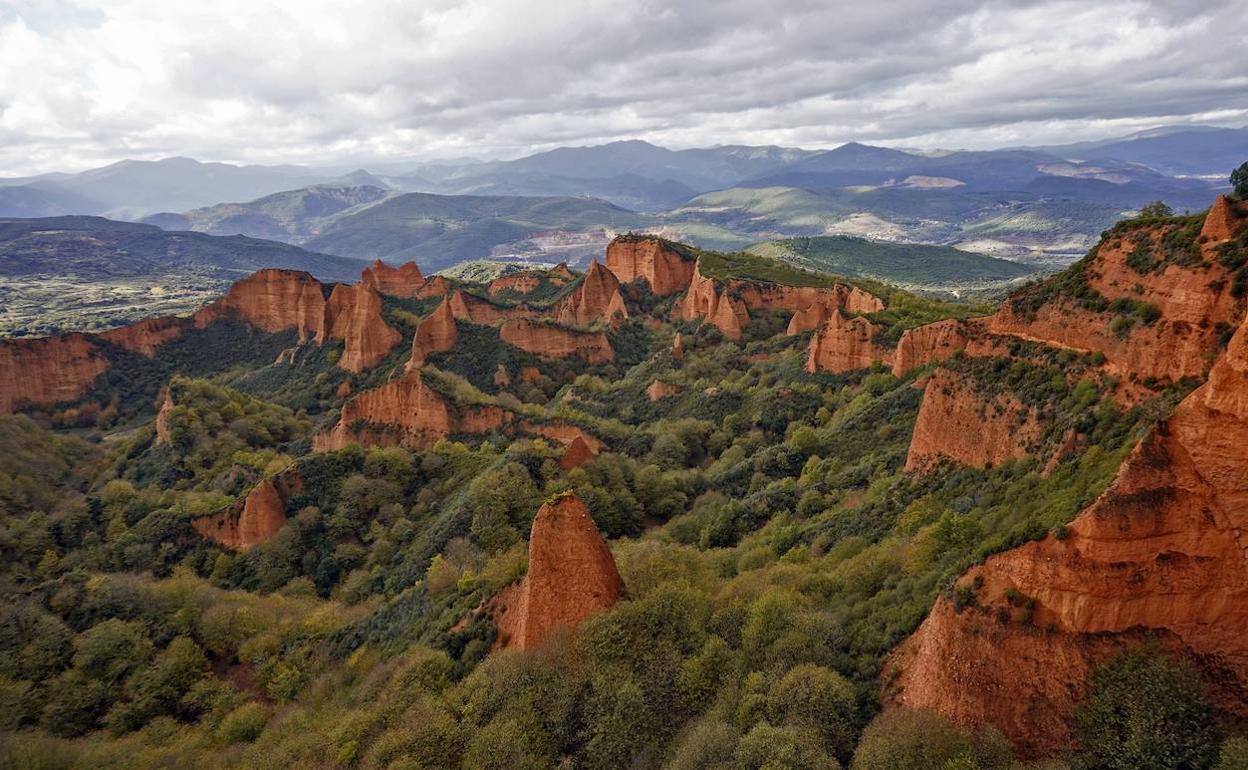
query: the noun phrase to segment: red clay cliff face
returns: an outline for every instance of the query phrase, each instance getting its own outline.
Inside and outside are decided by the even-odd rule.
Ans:
[[[841,373],[867,368],[877,361],[890,363],[892,351],[875,343],[873,338],[882,328],[862,317],[846,318],[834,307],[826,324],[813,336],[809,347],[806,368],[808,372],[820,372]]]
[[[441,439],[457,433],[487,433],[508,423],[514,415],[494,406],[470,406],[458,407],[448,402],[426,384],[418,371],[409,371],[402,376],[379,387],[359,393],[344,404],[339,421],[331,431],[313,437],[314,451],[334,451],[353,443],[365,445],[399,445],[414,448],[428,448]]]
[[[323,337],[325,329],[326,303],[321,283],[306,272],[274,269],[263,269],[232,285],[225,296],[195,314],[196,325],[202,328],[222,318],[235,317],[261,330],[272,333],[294,328],[298,331],[300,341]]]
[[[659,296],[668,296],[686,289],[692,279],[694,264],[656,238],[640,239],[625,239],[617,238],[608,245],[606,253],[606,266],[621,283],[631,283],[639,279],[645,279],[649,284],[653,293]]]
[[[387,325],[381,315],[382,301],[378,292],[365,284],[351,285],[338,284],[334,288],[326,306],[325,334],[316,339],[323,343],[325,336],[343,339],[345,344],[344,351],[338,363],[339,367],[351,372],[359,372],[380,363],[402,338],[401,334]]]
[[[266,541],[276,533],[286,522],[285,508],[290,499],[299,492],[302,486],[302,480],[297,471],[292,468],[273,477],[264,479],[242,500],[217,513],[192,519],[191,525],[200,535],[234,551],[244,552]]]
[[[423,364],[429,355],[453,349],[458,337],[458,332],[453,312],[449,301],[444,299],[430,316],[421,321],[417,328],[414,336],[411,357],[407,365],[409,369],[417,368]]]
[[[528,572],[519,587],[502,606],[498,621],[501,647],[528,650],[538,646],[553,632],[561,628],[574,629],[586,619],[609,609],[623,597],[624,587],[610,551],[597,529],[584,503],[573,492],[565,494],[543,505],[535,517],[529,541],[529,563]]]
[[[378,259],[369,267],[363,270],[360,283],[382,294],[404,298],[416,297],[425,286],[425,280],[417,264],[409,261],[397,268],[390,267]]]
[[[82,334],[75,333],[51,338],[0,340],[0,412],[10,412],[26,406],[61,403],[75,400],[82,396],[101,373],[108,369],[109,363],[92,339]]]
[[[497,326],[511,318],[529,318],[535,315],[534,311],[525,305],[511,306],[498,305],[458,289],[448,296],[452,313],[456,319],[480,325]]]
[[[614,327],[629,316],[620,291],[620,282],[610,271],[594,260],[580,285],[554,307],[554,318],[561,325],[588,326],[596,322],[603,321]]]
[[[133,324],[103,332],[98,336],[126,350],[150,358],[154,357],[159,347],[169,341],[181,337],[189,323],[184,319],[175,317],[157,317],[144,319]]]
[[[601,332],[586,332],[523,319],[513,319],[504,323],[500,330],[500,337],[508,344],[544,358],[578,357],[591,364],[613,361],[613,351],[605,334]]]
[[[1248,716],[1248,705],[1241,696],[1248,684],[1248,561],[1244,556],[1248,535],[1248,333],[1242,325],[1205,383],[1182,402],[1170,419],[1151,431],[1129,457],[1108,489],[1070,525],[1064,540],[1051,536],[993,557],[963,577],[962,584],[982,579],[978,600],[989,612],[969,609],[957,614],[943,597],[919,630],[894,654],[890,666],[898,672],[894,702],[934,709],[965,725],[993,723],[1028,756],[1070,747],[1069,722],[1090,670],[1114,650],[1148,632],[1159,634],[1171,648],[1193,657],[1220,705],[1240,717]],[[1015,620],[1002,626],[993,616],[997,607],[1008,607],[1005,590],[1015,590],[1037,602],[1031,625]]]
[[[568,445],[560,461],[560,468],[566,473],[594,459],[596,453],[586,442],[582,437],[578,436]]]
[[[720,330],[726,338],[736,341],[741,339],[744,328],[749,323],[749,315],[745,304],[728,291],[722,291],[715,280],[702,275],[696,264],[686,294],[674,305],[674,311],[681,318],[687,321],[702,318]]]
[[[1038,419],[1034,409],[1027,408],[1011,395],[1001,394],[990,400],[962,381],[949,369],[939,368],[927,381],[906,462],[905,470],[925,470],[945,458],[964,465],[981,468],[995,466],[1007,459],[1024,457],[1043,438],[1044,426]]]

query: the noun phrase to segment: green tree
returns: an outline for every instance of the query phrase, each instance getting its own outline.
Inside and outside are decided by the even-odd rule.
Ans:
[[[1233,190],[1233,194],[1240,199],[1248,199],[1248,162],[1245,162],[1231,172],[1229,180]]]
[[[770,689],[767,701],[768,718],[773,724],[792,725],[816,730],[834,754],[847,758],[852,751],[855,725],[856,701],[853,687],[843,676],[825,667],[803,663],[793,668]]]
[[[1196,673],[1187,663],[1172,658],[1151,644],[1126,651],[1092,673],[1089,697],[1076,713],[1076,736],[1084,752],[1079,763],[1081,767],[1109,770],[1161,770],[1165,768],[1209,768],[1217,755],[1219,740],[1212,709]]]
[[[1157,200],[1143,206],[1140,212],[1140,218],[1164,218],[1173,216],[1173,209],[1163,201]]]

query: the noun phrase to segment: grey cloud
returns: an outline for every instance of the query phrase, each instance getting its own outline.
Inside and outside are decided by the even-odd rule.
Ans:
[[[212,13],[199,4],[134,0],[19,3],[0,18],[0,173],[20,173],[134,157],[180,154],[250,162],[316,162],[416,159],[445,155],[510,156],[560,143],[580,144],[634,137],[680,146],[722,143],[797,143],[828,147],[851,139],[929,147],[953,141],[972,147],[992,145],[1007,137],[1037,142],[1074,140],[1217,113],[1223,120],[1248,123],[1248,77],[1236,52],[1248,23],[1248,3],[1183,0],[956,0],[853,3],[818,0],[706,0],[430,1],[365,0],[348,7],[320,0],[283,4],[228,0]]]

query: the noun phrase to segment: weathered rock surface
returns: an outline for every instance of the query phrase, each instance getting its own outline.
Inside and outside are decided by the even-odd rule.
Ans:
[[[741,339],[744,328],[749,323],[749,315],[745,303],[726,290],[722,291],[715,280],[702,275],[696,264],[686,294],[674,305],[674,312],[683,320],[704,319],[720,330],[726,338],[736,341]]]
[[[411,369],[420,367],[431,354],[452,350],[459,336],[454,315],[449,300],[444,299],[430,316],[421,321],[418,325],[414,336],[411,357],[407,366]]]
[[[504,426],[514,417],[511,413],[492,405],[457,406],[450,403],[426,384],[419,371],[409,371],[402,376],[376,388],[358,393],[344,404],[339,421],[332,430],[313,437],[314,451],[334,451],[354,442],[364,445],[399,445],[415,448],[428,448],[441,439],[457,433],[486,433]]]
[[[159,446],[170,444],[172,439],[170,420],[175,405],[169,388],[165,387],[162,392],[161,402],[155,420],[155,445]]]
[[[646,391],[649,401],[657,401],[676,394],[680,391],[675,385],[659,380],[654,380],[648,387]]]
[[[679,253],[657,238],[630,239],[616,238],[608,246],[606,254],[606,266],[621,283],[631,283],[639,279],[646,279],[655,295],[666,296],[682,291],[688,287],[693,275],[694,263],[686,259]]]
[[[534,311],[523,304],[516,306],[499,305],[458,289],[448,296],[452,313],[456,319],[480,325],[497,326],[511,318],[530,318],[536,315]]]
[[[390,267],[379,259],[374,261],[370,267],[364,269],[361,275],[361,284],[369,287],[381,294],[404,298],[416,297],[425,286],[426,282],[417,264],[409,261],[397,268]]]
[[[365,284],[352,285],[338,284],[334,288],[326,306],[325,333],[317,338],[317,342],[323,342],[326,336],[345,340],[344,351],[338,363],[339,367],[351,372],[360,372],[381,362],[402,339],[402,335],[386,324],[381,315],[382,301],[377,291]]]
[[[893,354],[893,374],[899,377],[916,368],[944,361],[957,352],[966,350],[968,346],[986,334],[983,321],[976,319],[969,320],[950,319],[906,330],[902,335]]]
[[[84,394],[92,384],[109,366],[109,362],[92,339],[83,334],[74,333],[56,337],[0,341],[0,412],[10,412],[26,406],[47,405],[76,400]]]
[[[597,455],[581,436],[577,436],[567,447],[560,461],[560,467],[565,473],[592,460]]]
[[[685,356],[685,351],[681,334],[680,333],[676,333],[673,339],[671,350],[671,354],[674,360],[679,361],[683,361]]]
[[[1003,460],[1025,456],[1043,436],[1044,428],[1033,409],[1026,407],[1007,392],[988,398],[947,369],[939,368],[928,380],[915,425],[905,468],[909,470],[924,470],[945,458],[965,465],[981,468],[999,465]]]
[[[560,325],[587,326],[600,321],[605,322],[614,327],[627,318],[628,314],[620,289],[620,282],[610,271],[594,260],[579,286],[559,302],[554,309],[554,318]]]
[[[156,317],[141,320],[133,324],[99,333],[101,338],[126,350],[151,358],[155,356],[159,347],[171,340],[181,337],[188,325],[187,319],[172,317]]]
[[[596,454],[604,450],[606,446],[602,440],[571,423],[563,422],[533,423],[526,420],[520,424],[519,429],[523,432],[557,441],[567,446],[579,440],[584,443]]]
[[[263,331],[277,332],[292,328],[298,331],[300,341],[323,337],[325,332],[326,302],[321,283],[306,272],[265,268],[232,285],[225,296],[199,311],[195,316],[195,324],[201,328],[224,318],[235,317]]]
[[[192,519],[191,524],[194,530],[204,537],[232,550],[244,552],[266,541],[276,533],[286,522],[285,508],[290,499],[299,492],[302,486],[302,480],[297,471],[291,468],[270,478],[264,479],[242,500],[217,513]]]
[[[965,725],[994,724],[1025,754],[1034,755],[1070,747],[1070,720],[1092,668],[1116,649],[1150,632],[1194,660],[1219,704],[1239,717],[1248,716],[1248,702],[1241,697],[1248,685],[1248,558],[1248,331],[1241,325],[1205,383],[1184,400],[1169,419],[1152,430],[1130,455],[1107,490],[1074,520],[1063,539],[1052,536],[992,557],[960,579],[963,585],[983,581],[976,601],[988,611],[966,609],[959,613],[943,597],[916,634],[898,649],[889,664],[898,673],[892,701],[936,710]],[[1036,601],[1031,623],[1022,623],[1004,595],[1010,589]],[[1008,625],[994,618],[997,607],[1014,614]]]
[[[875,337],[883,328],[862,317],[845,318],[838,309],[834,307],[827,321],[812,338],[808,351],[806,370],[812,372],[842,373],[870,367],[875,362],[890,363],[892,353],[890,349],[876,344]]]
[[[574,629],[585,620],[614,606],[624,594],[624,586],[609,549],[597,529],[586,506],[575,494],[568,492],[544,504],[535,517],[529,541],[529,569],[518,589],[510,594],[510,601],[503,602],[496,620],[499,625],[501,646],[528,651],[538,646],[553,632],[561,628]]]
[[[500,330],[500,337],[508,344],[544,358],[578,357],[591,364],[613,361],[614,353],[605,334],[601,332],[590,332],[564,328],[556,325],[521,318],[505,321]]]

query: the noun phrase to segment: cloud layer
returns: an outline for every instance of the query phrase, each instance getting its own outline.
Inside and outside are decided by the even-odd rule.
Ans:
[[[163,0],[19,0],[0,6],[0,175],[78,169],[127,157],[154,158],[176,155],[244,162],[344,163],[415,160],[453,156],[508,157],[557,145],[640,138],[675,147],[724,143],[832,146],[851,140],[929,147],[979,147],[1076,141],[1178,122],[1248,123],[1248,72],[1239,53],[1248,27],[1248,4],[1238,0],[1058,0],[897,0],[881,4],[832,0],[420,0],[332,0],[216,0],[210,4]]]

